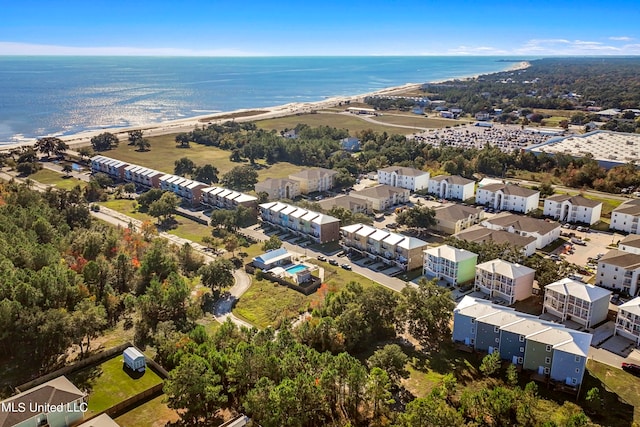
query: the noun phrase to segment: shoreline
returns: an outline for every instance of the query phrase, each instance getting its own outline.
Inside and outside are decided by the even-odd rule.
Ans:
[[[127,138],[127,132],[134,130],[144,130],[146,137],[160,136],[192,131],[197,126],[224,122],[230,120],[241,122],[260,120],[283,117],[299,114],[309,113],[314,110],[334,107],[342,103],[359,101],[369,96],[384,95],[391,95],[416,89],[427,83],[436,84],[452,80],[470,80],[478,77],[478,75],[460,78],[452,78],[422,83],[406,83],[402,85],[390,87],[371,92],[355,95],[330,97],[319,101],[292,103],[261,108],[247,108],[206,114],[184,118],[127,127],[104,128],[96,130],[87,130],[68,135],[57,136],[71,148],[90,144],[91,138],[105,132],[109,132],[115,135],[120,139]],[[0,143],[0,151],[7,151],[35,144],[35,140],[15,143]],[[494,73],[517,71],[528,68],[531,64],[527,61],[522,61],[513,64],[505,69]],[[228,119],[229,115],[245,113],[255,111],[260,113]]]

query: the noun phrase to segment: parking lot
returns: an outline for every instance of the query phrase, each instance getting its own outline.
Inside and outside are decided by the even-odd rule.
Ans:
[[[607,232],[598,231],[580,232],[576,230],[563,229],[563,232],[575,233],[575,238],[580,239],[586,245],[572,244],[573,253],[565,252],[565,247],[563,244],[553,252],[569,262],[586,268],[590,258],[596,259],[599,254],[603,254],[610,250],[609,245],[616,243],[624,237],[620,234]],[[569,245],[570,239],[567,243]]]

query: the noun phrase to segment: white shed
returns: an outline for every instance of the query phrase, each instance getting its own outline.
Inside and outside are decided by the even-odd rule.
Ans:
[[[134,347],[129,347],[123,351],[124,364],[134,371],[142,372],[145,371],[146,365],[146,360],[144,355],[138,350]]]

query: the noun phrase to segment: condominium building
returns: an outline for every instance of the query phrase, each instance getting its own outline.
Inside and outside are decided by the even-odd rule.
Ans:
[[[354,197],[350,195],[339,195],[335,197],[323,199],[317,202],[320,207],[325,211],[328,211],[335,207],[340,207],[348,210],[354,213],[363,213],[367,214],[372,213],[373,205],[369,199]]]
[[[504,300],[510,305],[516,302],[530,297],[532,293],[535,270],[519,264],[497,259],[476,265],[476,270],[474,286],[475,290],[480,291],[488,295],[492,298],[499,298]]]
[[[546,198],[544,202],[543,214],[553,218],[562,222],[581,223],[592,225],[600,220],[602,206],[602,202],[595,201],[578,195],[572,196],[565,194],[558,194]]]
[[[552,243],[560,237],[561,227],[560,223],[533,218],[526,216],[513,214],[505,212],[483,221],[482,225],[493,230],[500,230],[526,237],[532,237],[536,239],[536,249],[541,249]]]
[[[491,352],[499,352],[501,358],[552,380],[577,388],[583,380],[588,353],[592,338],[592,334],[567,329],[561,325],[543,321],[529,315],[476,298],[465,296],[454,309],[453,341],[463,343],[479,350]]]
[[[473,198],[475,193],[475,181],[458,176],[445,175],[441,175],[429,179],[428,192],[435,195],[440,198],[445,199],[455,199],[464,201]]]
[[[615,335],[619,335],[631,340],[633,340],[636,346],[640,346],[640,297],[637,297],[619,306],[616,320]]]
[[[160,177],[164,176],[165,174],[159,171],[141,166],[135,165],[130,165],[125,168],[125,181],[134,183],[137,186],[147,189],[156,188],[160,188]]]
[[[377,171],[378,180],[379,184],[385,184],[395,187],[399,187],[414,191],[428,188],[430,174],[427,172],[413,168],[396,166],[390,166]]]
[[[418,268],[422,265],[422,252],[427,247],[427,243],[419,239],[361,224],[354,224],[341,228],[342,239],[341,244],[345,251],[351,253],[357,253],[367,257],[384,263],[390,265],[394,265],[403,271]]]
[[[490,229],[480,225],[476,225],[453,235],[455,238],[466,241],[479,243],[488,242],[499,244],[506,244],[514,247],[522,251],[525,256],[530,256],[534,254],[536,250],[536,246],[537,238],[530,236],[523,236],[516,233],[511,233],[507,231]]]
[[[576,281],[568,278],[564,278],[545,287],[545,293],[543,307],[543,313],[546,312],[558,317],[563,321],[570,320],[578,323],[588,328],[592,327],[603,321],[607,318],[609,304],[611,292],[603,288],[596,286]]]
[[[242,206],[255,211],[257,204],[257,197],[227,189],[220,187],[207,187],[201,190],[201,202],[203,205],[219,209],[225,209],[232,210],[240,206]]]
[[[376,211],[383,211],[396,205],[409,202],[410,192],[408,189],[386,185],[378,185],[371,187],[365,188],[361,190],[349,192],[351,197],[363,199],[371,203],[372,209]]]
[[[283,203],[279,202],[271,202],[259,205],[260,216],[263,222],[298,235],[306,237],[317,243],[325,243],[339,240],[340,236],[340,220],[334,217]]]
[[[478,255],[464,249],[460,249],[447,245],[443,245],[424,250],[423,274],[427,277],[445,281],[453,285],[469,282],[473,280],[475,276],[475,269]]]
[[[618,249],[625,252],[636,254],[640,255],[640,235],[636,234],[630,234],[618,242]]]
[[[613,249],[604,254],[598,261],[598,265],[596,279],[596,285],[612,289],[618,289],[632,296],[638,295],[638,285],[640,282],[640,255]]]
[[[267,194],[269,200],[293,199],[301,194],[300,187],[300,182],[292,179],[273,178],[269,178],[261,182],[255,184],[255,192],[259,193],[263,192]]]
[[[527,213],[538,208],[540,192],[523,187],[510,184],[497,183],[495,184],[489,184],[479,188],[476,193],[476,203],[481,205],[488,206],[497,210]]]
[[[91,163],[91,169],[92,173],[104,173],[115,180],[120,181],[124,179],[125,169],[128,165],[128,164],[120,160],[114,159],[100,155],[96,155],[90,159]]]
[[[309,169],[305,169],[297,173],[289,175],[289,179],[299,182],[299,186],[301,194],[306,194],[316,192],[323,192],[332,189],[334,185],[335,175],[337,175],[337,171],[323,168],[311,168]]]
[[[448,234],[454,234],[466,229],[478,223],[484,219],[484,211],[479,208],[452,203],[446,206],[434,208],[436,223],[432,228],[437,231]]]
[[[188,179],[177,175],[166,174],[159,178],[160,185],[160,189],[171,192],[182,198],[186,202],[194,206],[200,204],[201,199],[202,189],[207,188],[206,184]]]
[[[620,205],[611,212],[611,218],[610,229],[615,230],[624,231],[630,233],[640,234],[640,230],[638,226],[640,222],[640,199],[634,199],[625,202]]]

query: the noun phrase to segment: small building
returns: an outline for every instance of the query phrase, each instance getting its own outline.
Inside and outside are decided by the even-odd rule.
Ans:
[[[525,214],[538,208],[540,192],[516,185],[499,183],[500,184],[489,184],[479,188],[476,193],[476,203],[482,205],[488,206],[497,210],[506,211],[520,212]]]
[[[464,249],[460,249],[447,245],[443,245],[424,250],[423,274],[427,277],[445,281],[453,285],[461,284],[472,281],[475,276],[475,269],[478,255]]]
[[[615,335],[619,335],[631,340],[633,340],[636,346],[640,346],[640,297],[637,297],[619,306],[616,320]]]
[[[335,177],[338,172],[333,170],[322,168],[311,168],[309,169],[305,169],[299,172],[289,175],[289,179],[294,180],[299,182],[299,186],[301,194],[306,194],[316,192],[322,192],[327,191],[333,188],[335,181]]]
[[[269,200],[293,199],[301,194],[299,181],[283,178],[269,178],[261,182],[255,184],[255,192],[259,193],[263,192],[267,194]]]
[[[357,191],[352,191],[349,196],[353,197],[363,199],[371,203],[372,209],[376,211],[383,211],[393,206],[400,204],[409,202],[410,192],[408,189],[386,185],[378,185],[376,186],[370,187]]]
[[[413,168],[392,166],[380,169],[377,171],[378,178],[378,183],[407,189],[411,191],[415,191],[429,188],[428,187],[430,173],[428,172]]]
[[[597,285],[612,289],[618,289],[632,296],[638,296],[638,285],[640,282],[640,255],[615,249],[611,249],[598,260],[597,276],[596,274]]]
[[[146,359],[144,355],[139,350],[134,347],[129,347],[123,351],[124,363],[129,369],[139,372],[144,372],[146,368]]]
[[[292,255],[288,252],[286,248],[282,247],[277,249],[269,251],[257,257],[253,258],[252,262],[254,267],[261,269],[265,271],[273,268],[279,266],[287,265],[291,264],[291,259]]]
[[[464,201],[473,198],[475,193],[475,181],[458,176],[444,175],[440,175],[435,177],[430,178],[428,185],[428,192],[442,199],[455,199]]]
[[[482,292],[488,295],[492,298],[500,298],[506,301],[510,305],[518,301],[524,300],[532,295],[535,270],[519,264],[506,261],[499,259],[494,259],[477,265],[474,285],[474,289]]]
[[[75,425],[82,420],[86,409],[85,402],[86,394],[81,391],[64,376],[61,376],[6,399],[0,402],[0,427],[29,427],[33,426],[66,427]]]
[[[470,206],[464,206],[456,203],[445,206],[434,208],[436,223],[432,228],[437,231],[448,234],[454,234],[466,229],[478,223],[484,219],[484,210]]]
[[[610,229],[631,233],[640,234],[640,230],[638,226],[640,222],[640,199],[634,199],[625,202],[620,205],[611,212],[611,216]]]
[[[543,307],[543,313],[547,312],[559,317],[562,321],[571,320],[580,324],[588,329],[607,319],[611,291],[596,286],[582,283],[568,278],[564,278],[546,286]]]
[[[591,225],[599,221],[601,216],[602,202],[595,201],[578,195],[572,196],[565,194],[558,194],[546,198],[544,202],[543,214],[553,218],[562,222],[579,223],[583,223]]]
[[[481,224],[486,227],[493,230],[500,230],[526,237],[532,237],[536,239],[536,249],[541,249],[555,241],[560,237],[561,226],[558,222],[547,221],[526,216],[507,213],[503,213],[484,220]]]

